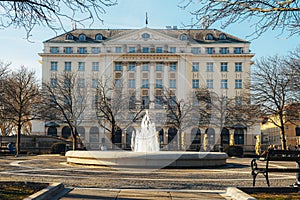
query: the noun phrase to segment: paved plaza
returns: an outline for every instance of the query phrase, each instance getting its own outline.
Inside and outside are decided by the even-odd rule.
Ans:
[[[65,156],[51,155],[43,155],[39,156],[21,156],[17,158],[10,156],[0,156],[0,181],[20,181],[43,182],[60,182],[71,190],[62,200],[77,199],[174,199],[229,199],[224,195],[227,187],[239,187],[241,186],[252,187],[252,179],[250,165],[251,158],[228,158],[226,166],[217,168],[199,169],[161,169],[155,170],[133,169],[115,169],[107,167],[74,165],[67,165]],[[287,186],[293,183],[296,178],[293,174],[276,174],[270,174],[271,187],[282,187]],[[257,186],[267,186],[263,176],[258,176],[256,183]],[[285,167],[288,163],[276,163],[276,167]]]

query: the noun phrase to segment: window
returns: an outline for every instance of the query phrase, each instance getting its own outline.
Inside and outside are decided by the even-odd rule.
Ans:
[[[130,62],[128,66],[128,71],[135,71],[136,69],[136,64],[134,62]]]
[[[92,71],[99,71],[99,62],[92,62]]]
[[[240,61],[239,63],[235,63],[235,71],[238,72],[242,72],[242,64]]]
[[[149,109],[149,96],[142,96],[142,107],[146,109]]]
[[[213,40],[214,38],[212,34],[207,34],[205,38],[205,40]]]
[[[180,40],[183,40],[184,41],[188,39],[187,35],[184,34],[180,36]]]
[[[77,105],[83,105],[84,104],[84,100],[85,100],[83,96],[78,96],[77,99]]]
[[[69,34],[66,35],[66,40],[74,40],[74,39],[73,35]]]
[[[91,51],[92,51],[93,54],[97,54],[100,53],[100,48],[98,47],[92,47]]]
[[[199,70],[199,62],[193,62],[192,65],[192,71],[194,72],[198,72]]]
[[[135,109],[136,107],[136,101],[135,96],[130,96],[129,101],[129,109]]]
[[[163,104],[163,97],[161,96],[156,96],[155,99],[155,108],[159,108],[157,109],[162,108]],[[164,120],[162,118],[161,117],[160,121]]]
[[[234,53],[237,54],[241,54],[242,52],[242,48],[241,47],[238,47],[234,48]]]
[[[176,53],[176,47],[170,47],[170,53]]]
[[[55,78],[51,78],[50,80],[50,84],[52,88],[56,88],[57,86],[57,79]]]
[[[67,88],[71,87],[71,83],[70,79],[65,79],[64,82],[64,87]]]
[[[163,53],[163,48],[161,47],[156,47],[156,53]]]
[[[200,48],[198,47],[193,47],[191,51],[192,54],[199,54],[200,52]]]
[[[116,47],[115,50],[116,53],[122,53],[122,47]]]
[[[206,71],[209,72],[213,72],[213,63],[211,62],[207,62],[206,65]]]
[[[122,63],[121,62],[117,62],[116,64],[115,62],[115,71],[122,71]]]
[[[135,88],[135,79],[129,79],[128,82],[128,88]]]
[[[206,53],[209,54],[213,54],[214,52],[214,48],[213,47],[210,47],[206,48]]]
[[[143,47],[142,49],[142,53],[149,53],[149,47]]]
[[[176,71],[176,63],[170,63],[170,71]]]
[[[78,52],[80,54],[85,54],[86,52],[86,48],[84,47],[79,47]]]
[[[97,88],[98,86],[98,79],[92,79],[92,88]]]
[[[192,82],[192,88],[199,88],[199,80],[195,79],[193,79]]]
[[[207,81],[206,79],[206,88],[209,89],[213,89],[213,80],[212,79],[208,79]]]
[[[163,67],[163,64],[161,63],[156,63],[156,71],[162,71]]]
[[[227,72],[228,70],[228,63],[226,62],[221,62],[221,72]]]
[[[57,71],[58,69],[58,62],[54,61],[52,61],[50,65],[51,65],[50,68],[51,71]]]
[[[102,34],[98,34],[95,36],[95,40],[100,41],[98,40],[103,40],[103,35]]]
[[[136,52],[136,48],[134,47],[129,47],[129,53],[135,53]]]
[[[142,66],[142,71],[148,71],[149,69],[148,63],[143,63]]]
[[[71,47],[65,47],[64,52],[67,54],[72,54],[73,52],[73,48]]]
[[[229,49],[227,47],[223,47],[221,48],[220,49],[220,54],[225,54],[229,53]]]
[[[242,89],[242,80],[240,79],[236,79],[235,82],[235,88],[238,89]]]
[[[222,40],[226,40],[227,38],[228,37],[224,34],[220,34],[219,39]]]
[[[171,79],[169,80],[170,84],[169,87],[172,88],[176,88],[176,79]]]
[[[86,35],[84,34],[80,34],[79,37],[79,41],[86,41]]]
[[[78,62],[78,71],[85,71],[85,62]]]
[[[150,34],[146,33],[144,33],[143,35],[142,33],[142,38],[146,40],[150,38]]]
[[[149,88],[149,80],[147,79],[142,79],[142,88]]]
[[[228,89],[228,80],[227,79],[223,79],[222,81],[221,79],[221,89]]]
[[[65,62],[65,71],[71,71],[72,69],[71,62]]]
[[[57,47],[51,47],[50,49],[50,53],[56,54],[59,53],[59,48]]]
[[[79,79],[78,80],[78,87],[80,88],[84,88],[85,86],[85,79],[81,78]]]
[[[162,79],[156,79],[156,88],[162,88]]]
[[[242,104],[242,98],[240,97],[235,97],[235,103],[237,106],[241,106]]]

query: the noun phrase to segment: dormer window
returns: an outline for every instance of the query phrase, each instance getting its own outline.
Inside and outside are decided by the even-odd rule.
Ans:
[[[146,33],[144,33],[143,35],[142,33],[142,38],[145,39],[145,40],[150,38],[150,34]]]
[[[220,34],[219,39],[222,40],[226,40],[227,38],[228,37],[224,34]]]
[[[79,37],[79,41],[86,41],[86,35],[84,34],[80,34]]]
[[[213,40],[214,38],[212,34],[207,34],[205,38],[205,40]]]
[[[95,40],[100,41],[98,40],[103,40],[103,35],[102,34],[98,34],[95,36]]]
[[[66,40],[74,40],[74,39],[73,35],[69,34],[66,35]]]
[[[184,34],[180,36],[180,40],[184,41],[188,39],[187,35]]]

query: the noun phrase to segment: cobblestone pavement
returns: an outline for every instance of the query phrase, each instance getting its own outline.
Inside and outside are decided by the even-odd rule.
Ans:
[[[226,166],[212,169],[160,169],[155,171],[124,169],[114,169],[105,167],[74,165],[67,165],[65,156],[51,155],[42,155],[40,156],[23,156],[16,158],[12,156],[0,156],[0,181],[23,181],[46,182],[63,182],[67,187],[86,188],[100,188],[105,189],[109,188],[118,189],[141,189],[164,190],[225,190],[227,187],[252,186],[252,179],[250,165],[251,158],[228,158]],[[271,172],[270,177],[271,186],[287,186],[293,183],[295,179],[295,174],[272,174]],[[266,182],[263,176],[259,175],[256,182],[256,186],[266,186]],[[288,163],[280,163],[276,162],[276,167],[283,167],[288,165]]]

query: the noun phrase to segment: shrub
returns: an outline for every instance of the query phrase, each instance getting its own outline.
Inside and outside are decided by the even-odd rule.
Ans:
[[[228,155],[230,157],[234,156],[238,157],[242,157],[243,155],[243,147],[239,146],[229,146],[229,147],[225,149],[225,151]]]
[[[54,143],[51,147],[51,153],[56,154],[60,154],[65,153],[66,145],[67,144],[60,142],[56,142],[58,143]]]

